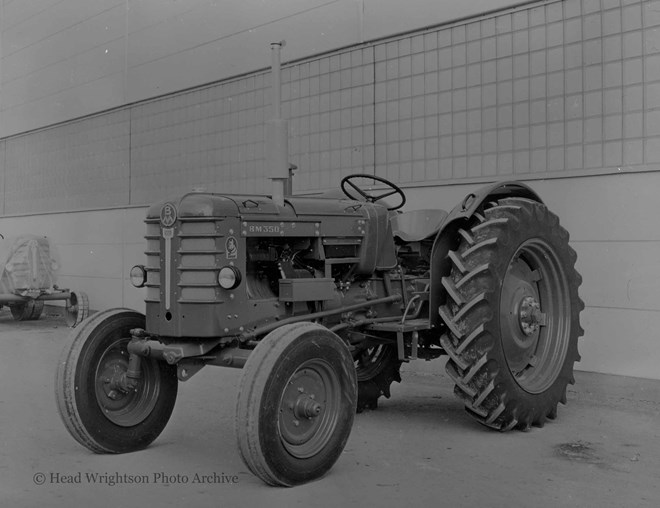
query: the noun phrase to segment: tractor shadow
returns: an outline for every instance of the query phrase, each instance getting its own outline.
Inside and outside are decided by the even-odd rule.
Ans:
[[[381,396],[377,409],[369,409],[357,414],[356,422],[367,422],[373,420],[383,420],[397,426],[413,424],[423,429],[429,428],[436,429],[440,428],[451,429],[473,430],[480,433],[489,431],[470,417],[466,412],[462,403],[453,393],[453,383],[445,374],[420,375],[415,373],[402,373],[402,383],[393,383],[391,388],[392,396],[388,399]]]

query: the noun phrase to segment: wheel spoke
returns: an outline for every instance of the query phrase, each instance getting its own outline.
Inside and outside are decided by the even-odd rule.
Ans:
[[[366,199],[368,199],[371,197],[353,182],[349,180],[347,183],[349,185],[354,189],[363,197]]]
[[[391,190],[393,191],[388,192],[375,196],[372,197],[374,201],[377,201],[385,198],[394,194],[398,194],[396,190]]]

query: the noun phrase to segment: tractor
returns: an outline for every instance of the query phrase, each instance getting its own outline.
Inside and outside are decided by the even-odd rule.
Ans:
[[[151,205],[146,214],[146,261],[130,269],[131,283],[144,289],[146,314],[123,308],[101,311],[82,322],[73,332],[58,365],[56,387],[58,409],[68,431],[81,444],[96,453],[127,453],[147,447],[162,432],[175,405],[178,383],[187,381],[206,365],[243,368],[237,399],[235,425],[239,450],[248,469],[270,486],[293,486],[320,478],[334,465],[348,440],[356,412],[376,408],[380,397],[389,397],[392,383],[400,380],[401,363],[447,357],[446,369],[467,412],[482,425],[502,431],[540,426],[557,416],[558,403],[566,403],[567,385],[574,383],[573,366],[579,359],[580,313],[584,306],[577,292],[582,279],[575,269],[576,253],[569,245],[569,235],[533,189],[520,182],[495,182],[469,194],[449,212],[440,209],[401,211],[407,198],[400,186],[374,174],[353,174],[341,179],[340,188],[317,196],[290,196],[290,182],[282,169],[271,196],[193,192]]]

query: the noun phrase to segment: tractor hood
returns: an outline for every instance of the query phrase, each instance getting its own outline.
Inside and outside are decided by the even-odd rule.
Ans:
[[[364,216],[367,212],[362,208],[373,206],[363,202],[344,199],[332,199],[301,197],[292,197],[287,199],[283,207],[277,206],[269,196],[247,195],[225,195],[206,193],[190,193],[176,199],[159,201],[150,206],[147,212],[146,219],[160,219],[164,209],[168,203],[175,206],[178,217],[183,218],[208,217],[229,217],[266,216],[274,218],[291,219],[298,216]]]

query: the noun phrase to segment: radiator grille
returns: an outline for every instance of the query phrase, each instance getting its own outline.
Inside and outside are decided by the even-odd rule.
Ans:
[[[222,232],[222,219],[214,218],[182,218],[175,227],[175,232],[170,243],[171,257],[174,264],[173,279],[169,285],[171,291],[176,290],[177,302],[181,304],[192,303],[217,303],[219,299],[217,279],[217,272],[221,262],[220,256],[224,255],[224,236]],[[147,273],[147,302],[159,303],[161,299],[161,287],[165,282],[165,277],[162,252],[166,245],[158,219],[147,220],[147,249],[145,253],[147,257],[146,267]]]

